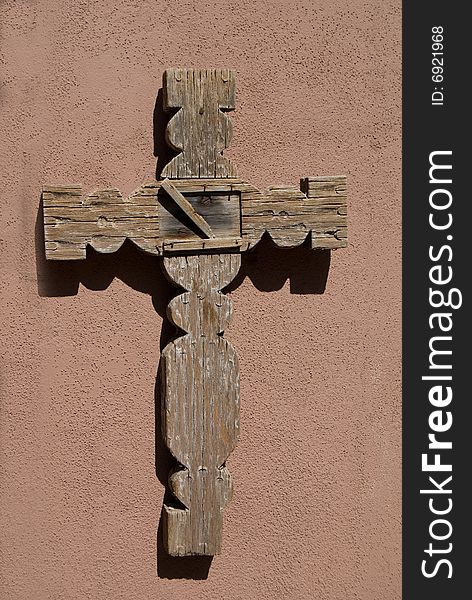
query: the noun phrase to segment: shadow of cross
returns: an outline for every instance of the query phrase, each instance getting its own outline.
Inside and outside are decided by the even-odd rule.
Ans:
[[[167,124],[166,141],[178,153],[163,169],[161,179],[144,184],[125,199],[117,189],[105,189],[84,196],[80,185],[47,186],[42,189],[46,259],[52,260],[85,259],[87,244],[102,253],[115,252],[127,238],[148,254],[161,256],[164,271],[170,280],[185,290],[168,304],[169,319],[186,334],[169,342],[162,352],[161,368],[163,437],[177,464],[168,480],[174,499],[165,503],[163,513],[163,537],[165,548],[171,556],[214,555],[221,552],[223,510],[232,495],[231,477],[225,463],[236,444],[239,431],[239,376],[237,356],[232,346],[222,335],[231,318],[232,301],[222,292],[238,275],[242,253],[252,248],[267,234],[278,247],[292,247],[307,243],[314,249],[335,249],[347,246],[346,177],[307,177],[301,180],[301,189],[274,186],[263,192],[238,178],[234,166],[223,154],[231,139],[231,125],[227,112],[234,109],[235,73],[226,69],[169,69],[164,74],[163,94],[164,109],[176,112]]]

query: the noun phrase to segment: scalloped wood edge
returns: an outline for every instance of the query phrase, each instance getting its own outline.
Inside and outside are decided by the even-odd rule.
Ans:
[[[221,154],[229,145],[232,134],[232,123],[225,113],[235,108],[235,72],[229,69],[189,69],[171,68],[164,72],[163,83],[164,109],[168,111],[178,109],[168,122],[166,130],[166,139],[169,146],[181,152],[164,167],[162,175],[173,179],[210,177],[215,178],[236,177],[236,170],[231,161]]]
[[[220,290],[232,281],[239,271],[242,257],[238,254],[216,254],[164,257],[163,267],[170,280],[185,290],[170,301],[167,312],[170,319],[185,334],[167,343],[162,353],[161,371],[162,391],[162,431],[165,442],[177,463],[169,478],[169,489],[180,504],[166,501],[164,505],[163,539],[167,552],[173,556],[213,555],[221,553],[223,520],[223,511],[232,496],[232,480],[225,463],[236,445],[239,435],[239,371],[237,355],[233,347],[222,335],[232,317],[232,300]]]
[[[127,238],[149,254],[160,255],[170,251],[232,250],[238,248],[242,251],[254,247],[266,231],[278,246],[289,247],[300,245],[309,237],[312,248],[338,249],[347,246],[347,211],[346,176],[325,177],[308,177],[301,180],[302,191],[293,187],[273,187],[263,192],[239,179],[195,179],[173,180],[173,185],[182,193],[194,194],[240,192],[241,236],[232,233],[204,241],[192,233],[186,240],[163,239],[159,225],[159,212],[161,208],[158,197],[161,182],[156,181],[145,184],[125,199],[116,188],[100,190],[84,196],[79,185],[45,186],[42,193],[46,258],[52,260],[72,260],[85,258],[87,244],[102,253],[115,252]]]

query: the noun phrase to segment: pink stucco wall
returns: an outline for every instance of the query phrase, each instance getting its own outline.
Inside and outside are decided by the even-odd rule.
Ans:
[[[183,600],[268,600],[286,598],[295,600],[400,599],[400,308],[400,0],[283,0],[168,1],[4,0],[0,6],[1,49],[0,126],[1,293],[0,504],[0,598],[7,600]],[[127,193],[155,175],[156,159],[153,155],[153,112],[163,70],[168,66],[231,67],[237,70],[237,111],[232,115],[235,133],[230,153],[242,176],[258,186],[296,184],[301,175],[348,174],[350,247],[332,254],[325,293],[321,294],[327,257],[261,246],[245,263],[242,280],[233,292],[236,313],[227,334],[238,352],[241,370],[241,439],[228,464],[235,481],[235,497],[225,512],[224,551],[211,563],[187,558],[176,564],[157,550],[157,531],[169,458],[159,441],[156,453],[154,392],[164,310],[171,289],[160,274],[157,261],[127,245],[114,256],[91,254],[85,263],[46,265],[41,248],[40,187],[48,183],[82,183],[87,191],[110,184]]]

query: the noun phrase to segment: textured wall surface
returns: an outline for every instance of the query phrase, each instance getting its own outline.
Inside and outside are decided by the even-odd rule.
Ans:
[[[1,245],[0,596],[8,600],[147,600],[251,600],[256,599],[391,600],[400,598],[400,459],[400,258],[400,0],[229,0],[171,1],[7,0],[1,1],[0,174]],[[160,273],[158,262],[127,244],[115,255],[89,254],[89,260],[73,264],[46,264],[41,245],[40,189],[43,184],[82,183],[87,191],[113,184],[126,193],[155,176],[153,113],[163,70],[168,66],[231,67],[237,70],[237,109],[232,118],[235,132],[229,153],[242,176],[261,188],[271,184],[297,184],[301,175],[348,174],[350,248],[333,253],[323,295],[328,257],[299,250],[277,252],[266,243],[247,259],[234,291],[235,316],[226,334],[238,351],[241,369],[241,439],[228,464],[235,481],[235,497],[225,512],[224,552],[212,561],[184,559],[176,564],[158,549],[158,527],[169,457],[155,435],[155,380],[161,345],[170,332],[163,320],[166,302],[173,292]]]

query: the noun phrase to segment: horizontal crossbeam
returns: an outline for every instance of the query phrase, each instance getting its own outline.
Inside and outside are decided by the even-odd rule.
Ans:
[[[142,186],[125,199],[117,189],[107,189],[84,195],[80,186],[44,186],[42,196],[44,217],[46,258],[56,260],[84,259],[88,244],[99,252],[109,253],[117,250],[128,238],[147,253],[159,255],[180,250],[188,252],[210,249],[246,250],[255,246],[266,231],[278,246],[291,247],[300,245],[309,237],[312,248],[338,249],[347,246],[347,211],[346,178],[342,176],[331,177],[309,177],[301,180],[301,190],[293,187],[273,187],[263,192],[238,179],[194,179],[172,180],[172,187],[188,204],[194,213],[192,221],[201,218],[206,224],[206,234],[212,234],[206,240],[169,212],[163,199],[161,188],[169,192],[164,181],[155,181]],[[187,217],[190,211],[185,204]]]

